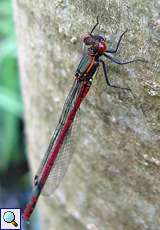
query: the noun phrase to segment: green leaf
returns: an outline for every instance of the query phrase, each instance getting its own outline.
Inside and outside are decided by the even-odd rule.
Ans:
[[[23,107],[21,97],[20,97],[14,93],[7,89],[3,87],[0,87],[0,109],[2,109],[10,113],[11,113],[20,118],[22,118],[23,112]]]

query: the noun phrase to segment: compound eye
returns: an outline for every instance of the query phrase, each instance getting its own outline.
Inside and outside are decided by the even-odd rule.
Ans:
[[[83,41],[85,44],[86,45],[92,45],[93,41],[93,39],[90,35],[86,35],[83,39]]]

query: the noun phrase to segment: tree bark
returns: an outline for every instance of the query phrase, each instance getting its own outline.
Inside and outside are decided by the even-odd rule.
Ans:
[[[122,59],[131,59],[137,56],[148,60],[148,64],[140,63],[132,64],[125,66],[118,66],[108,61],[109,75],[111,82],[125,87],[128,86],[132,89],[132,93],[107,87],[101,69],[95,77],[92,87],[81,109],[81,128],[78,132],[78,136],[73,159],[64,179],[52,198],[40,198],[39,206],[43,225],[42,229],[75,230],[87,229],[96,230],[135,230],[140,229],[158,230],[160,225],[160,181],[159,172],[160,168],[159,141],[160,124],[159,120],[160,108],[159,104],[160,88],[159,76],[160,70],[160,64],[159,60],[160,54],[160,20],[159,16],[160,4],[156,1],[139,1],[107,0],[89,1],[31,0],[13,0],[19,55],[19,62],[23,95],[25,107],[26,131],[28,142],[28,154],[33,174],[35,173],[46,149],[51,135],[56,125],[66,96],[73,82],[74,71],[81,56],[81,49],[82,37],[90,30],[96,21],[96,16],[99,15],[100,26],[95,32],[104,33],[109,47],[114,47],[121,33],[128,28],[117,55]]]

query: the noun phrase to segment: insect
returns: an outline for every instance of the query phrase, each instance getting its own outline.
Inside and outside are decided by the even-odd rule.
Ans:
[[[68,148],[69,143],[74,126],[75,120],[79,109],[82,102],[86,96],[91,86],[93,78],[99,66],[102,64],[103,69],[106,82],[108,86],[125,90],[131,91],[130,88],[113,85],[110,81],[108,77],[105,61],[101,57],[103,56],[109,59],[113,62],[117,64],[123,65],[139,61],[145,61],[142,59],[135,59],[128,61],[122,61],[115,58],[110,54],[116,53],[118,49],[123,36],[126,32],[122,33],[119,39],[115,49],[108,49],[105,39],[102,35],[94,35],[93,33],[99,22],[97,16],[97,21],[90,33],[89,33],[83,38],[83,42],[87,49],[87,51],[82,57],[76,71],[75,75],[75,79],[72,87],[65,102],[58,124],[51,138],[48,148],[34,179],[34,187],[33,194],[23,213],[23,218],[28,222],[35,207],[41,192],[43,193],[47,187],[51,187],[52,192],[57,188],[60,182],[64,176],[70,162],[72,155]]]

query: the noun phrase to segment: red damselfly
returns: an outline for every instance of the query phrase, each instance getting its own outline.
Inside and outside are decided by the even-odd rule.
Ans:
[[[76,71],[75,75],[75,79],[72,87],[65,102],[58,124],[55,131],[52,136],[48,148],[34,179],[34,189],[33,194],[30,201],[27,205],[23,213],[23,218],[28,221],[34,209],[40,194],[43,193],[48,186],[52,188],[52,192],[55,190],[64,176],[70,162],[72,155],[68,148],[68,144],[71,137],[73,127],[77,114],[81,104],[88,92],[92,83],[93,77],[101,63],[102,65],[106,82],[110,87],[118,88],[131,91],[131,88],[123,87],[111,84],[108,76],[105,61],[101,57],[103,56],[109,59],[113,62],[121,65],[128,64],[134,62],[141,61],[145,61],[141,59],[135,59],[128,61],[122,61],[112,56],[112,54],[117,52],[122,38],[126,32],[122,33],[119,39],[115,49],[108,49],[106,43],[105,38],[101,35],[94,35],[93,33],[95,29],[99,23],[97,18],[97,22],[92,29],[91,32],[86,35],[83,40],[85,46],[87,50],[81,59]]]

